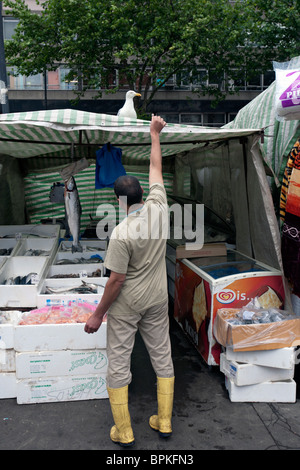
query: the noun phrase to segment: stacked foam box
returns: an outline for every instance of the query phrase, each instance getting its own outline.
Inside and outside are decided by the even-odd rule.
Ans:
[[[21,316],[21,312],[16,311],[12,311],[8,313],[0,312],[1,319],[0,328],[0,399],[11,398],[16,398],[16,372],[14,342],[14,326],[18,321]]]
[[[18,404],[72,401],[107,398],[106,381],[107,364],[106,345],[106,321],[104,321],[98,331],[91,335],[84,332],[84,323],[25,325],[9,322],[0,326],[0,398],[16,398]]]
[[[64,324],[24,325],[15,327],[16,373],[17,382],[16,387],[17,404],[86,400],[107,398],[106,381],[107,362],[106,349],[106,322],[103,322],[99,330],[91,336],[84,332],[84,324]]]
[[[231,402],[277,402],[292,403],[296,401],[296,384],[293,379],[294,375],[295,361],[295,348],[291,347],[269,350],[239,351],[234,351],[232,347],[227,347],[224,353],[221,354],[220,361],[220,370],[225,374],[225,383]]]

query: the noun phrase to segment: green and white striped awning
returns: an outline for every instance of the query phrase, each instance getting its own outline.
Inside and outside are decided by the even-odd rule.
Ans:
[[[26,207],[30,223],[39,224],[41,220],[49,218],[56,219],[63,219],[65,215],[64,205],[52,203],[49,198],[50,189],[53,184],[58,182],[62,182],[59,172],[54,171],[48,172],[31,172],[24,178]],[[95,164],[92,165],[78,173],[75,177],[81,205],[82,209],[81,222],[81,231],[93,220],[97,220],[102,218],[98,212],[98,207],[107,203],[107,212],[106,216],[110,216],[110,209],[115,211],[117,215],[119,207],[113,189],[109,187],[95,190]],[[144,191],[144,197],[147,197],[149,190],[149,184],[148,173],[144,173],[127,170],[127,174],[135,176],[139,179]],[[173,175],[169,173],[164,173],[164,182],[167,193],[171,193],[173,188]]]
[[[82,207],[81,229],[88,225],[90,218],[97,218],[97,207],[104,203],[117,204],[111,187],[95,191],[95,169],[96,151],[108,142],[122,149],[122,161],[127,173],[136,175],[141,182],[146,196],[148,192],[148,168],[151,148],[150,121],[125,118],[70,109],[61,109],[5,114],[0,115],[0,154],[18,158],[25,173],[24,184],[27,215],[31,223],[37,223],[46,218],[64,218],[64,206],[49,202],[49,192],[53,183],[63,181],[58,171],[72,161],[85,157],[89,160],[90,166],[75,176]],[[225,129],[169,124],[161,132],[161,145],[163,157],[174,156],[207,144],[259,134],[262,129]],[[164,177],[167,193],[172,193],[174,176],[172,169],[172,159],[164,158]]]
[[[251,128],[265,128],[265,133],[264,138],[260,145],[261,152],[264,160],[273,173],[277,185],[281,184],[289,153],[297,140],[300,136],[300,120],[280,121],[276,120],[276,105],[275,101],[276,89],[276,80],[265,90],[243,108],[239,112],[234,120],[228,124],[222,127],[222,129],[228,129],[237,130]],[[290,68],[300,66],[300,56],[294,58],[290,63]]]
[[[87,149],[100,147],[109,142],[115,146],[121,147],[123,156],[126,164],[135,164],[139,161],[149,160],[150,150],[150,121],[121,118],[117,116],[93,113],[69,109],[58,110],[51,110],[4,114],[0,115],[0,154],[4,154],[19,158],[62,156],[70,155],[76,149]],[[172,124],[168,124],[161,133],[161,140],[163,157],[172,155],[192,149],[199,145],[250,135],[256,132],[260,132],[260,128],[252,129],[230,129],[210,128]]]

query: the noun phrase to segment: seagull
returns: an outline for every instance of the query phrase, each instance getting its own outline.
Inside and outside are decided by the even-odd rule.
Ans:
[[[141,96],[141,94],[131,90],[126,93],[126,100],[122,108],[118,111],[117,115],[121,117],[127,117],[136,119],[137,115],[134,107],[133,98],[136,96]]]

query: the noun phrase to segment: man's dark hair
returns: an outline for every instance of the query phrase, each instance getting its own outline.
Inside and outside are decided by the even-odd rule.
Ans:
[[[115,180],[114,187],[114,191],[118,199],[121,196],[127,196],[127,205],[129,206],[140,203],[142,200],[142,196],[143,192],[139,181],[136,177],[129,175],[122,175]]]

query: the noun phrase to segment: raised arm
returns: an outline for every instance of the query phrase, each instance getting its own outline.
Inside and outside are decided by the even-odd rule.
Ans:
[[[163,184],[162,167],[162,156],[160,142],[160,137],[159,135],[161,131],[166,124],[166,123],[161,117],[157,116],[152,116],[152,120],[150,125],[151,145],[150,163],[149,176],[149,187],[154,183],[159,183]]]

